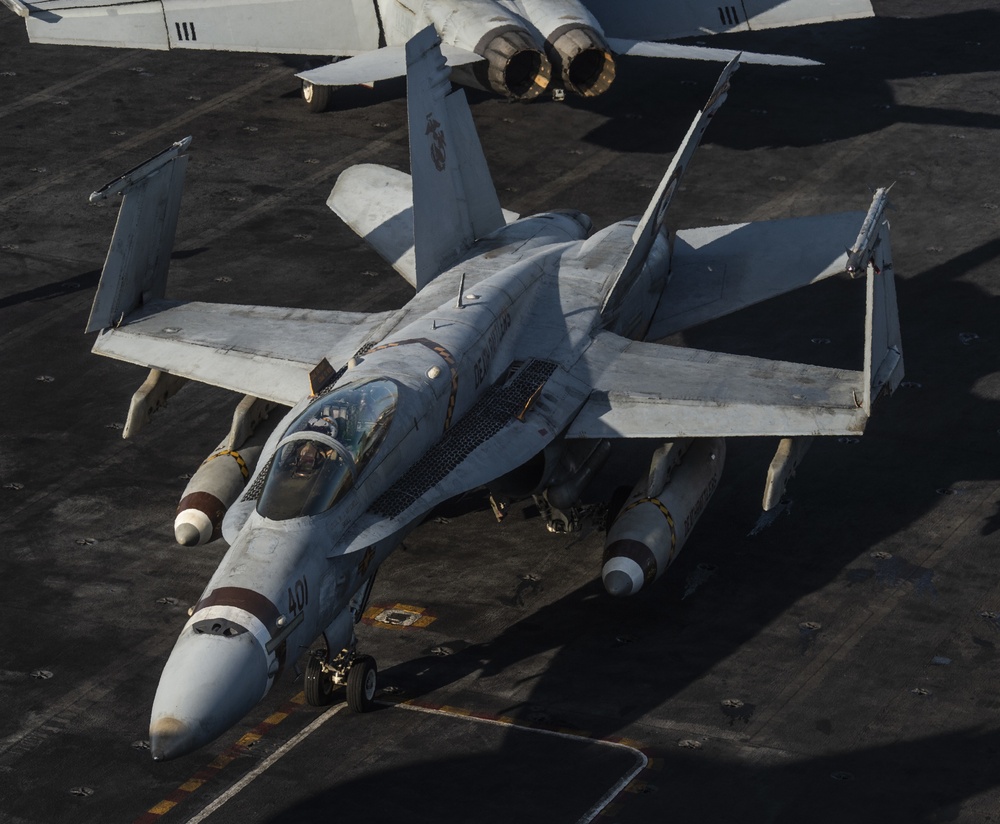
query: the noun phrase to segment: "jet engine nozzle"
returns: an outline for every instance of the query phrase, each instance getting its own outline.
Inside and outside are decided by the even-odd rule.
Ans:
[[[451,45],[481,56],[485,60],[452,67],[452,78],[457,82],[501,94],[513,99],[526,100],[536,97],[548,88],[552,74],[552,67],[541,39],[536,40],[531,28],[524,18],[497,0],[424,0],[419,4],[426,20],[433,24],[443,44]]]
[[[615,79],[616,68],[613,54],[602,36],[592,28],[585,26],[575,26],[561,31],[557,30],[549,39],[549,48],[565,89],[584,97],[596,97],[607,91]]]
[[[528,100],[538,96],[547,89],[551,81],[552,65],[546,56],[526,33],[516,29],[511,29],[500,33],[482,47],[481,53],[486,58],[485,71],[485,81],[489,88],[508,97],[520,100]]]

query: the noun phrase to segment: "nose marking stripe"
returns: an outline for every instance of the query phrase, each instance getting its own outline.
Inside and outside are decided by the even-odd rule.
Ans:
[[[269,635],[273,635],[277,629],[277,621],[281,614],[277,607],[265,596],[255,591],[241,587],[219,587],[214,590],[194,607],[195,612],[210,606],[231,606],[244,610],[255,617],[266,629]]]
[[[215,604],[195,611],[185,626],[185,631],[198,622],[215,618],[224,618],[246,627],[253,635],[264,651],[269,661],[272,655],[267,648],[272,636],[267,627],[252,613],[239,607],[229,605]]]

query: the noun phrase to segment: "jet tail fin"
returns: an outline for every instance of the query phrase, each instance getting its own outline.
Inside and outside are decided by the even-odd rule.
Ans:
[[[642,267],[659,233],[664,225],[665,217],[679,182],[712,118],[727,98],[731,76],[739,67],[740,57],[738,53],[727,65],[721,74],[705,106],[694,119],[632,235],[633,247],[620,272],[616,284],[608,293],[605,303],[605,309],[614,302],[618,294],[627,289]]]
[[[408,113],[411,165],[416,289],[420,289],[456,260],[477,240],[506,224],[464,93],[451,87],[450,73],[440,50],[440,40],[433,27],[428,27],[413,37],[406,45]]]
[[[91,332],[117,325],[123,318],[145,303],[163,297],[174,239],[191,138],[187,137],[122,175],[89,196],[92,204],[119,193],[124,197],[86,330]]]
[[[872,405],[883,393],[889,394],[899,385],[904,373],[904,369],[890,239],[889,224],[884,214],[888,204],[888,188],[880,188],[875,192],[872,203],[853,246],[848,252],[847,270],[854,278],[866,273],[867,291],[865,335],[864,397],[862,403],[865,412],[870,414]]]

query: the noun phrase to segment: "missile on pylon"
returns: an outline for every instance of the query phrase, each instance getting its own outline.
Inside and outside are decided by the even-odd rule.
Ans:
[[[603,559],[602,578],[607,591],[614,596],[632,595],[661,576],[676,557],[718,485],[725,458],[725,440],[720,438],[668,443],[654,454],[648,476],[639,480],[608,532]]]
[[[230,433],[203,462],[187,484],[178,505],[174,524],[175,538],[182,546],[195,546],[213,541],[220,536],[223,519],[228,509],[243,490],[255,468],[265,443],[280,416],[275,414],[270,421],[266,420],[274,404],[247,395],[237,408]]]

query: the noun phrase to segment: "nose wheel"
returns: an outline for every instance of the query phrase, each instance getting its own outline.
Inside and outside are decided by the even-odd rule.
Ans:
[[[377,666],[374,658],[367,655],[360,655],[348,650],[344,650],[331,662],[326,661],[324,653],[319,651],[309,656],[304,676],[306,701],[312,706],[328,706],[333,700],[333,693],[338,686],[346,687],[346,701],[351,710],[361,713],[372,709],[377,686]]]
[[[326,665],[319,655],[314,654],[309,657],[306,667],[304,679],[306,700],[312,706],[325,706],[331,704],[334,687],[331,675],[324,670]]]
[[[369,711],[372,707],[377,684],[377,668],[375,660],[371,656],[364,655],[356,657],[348,672],[346,689],[348,706],[354,711],[359,713]]]

